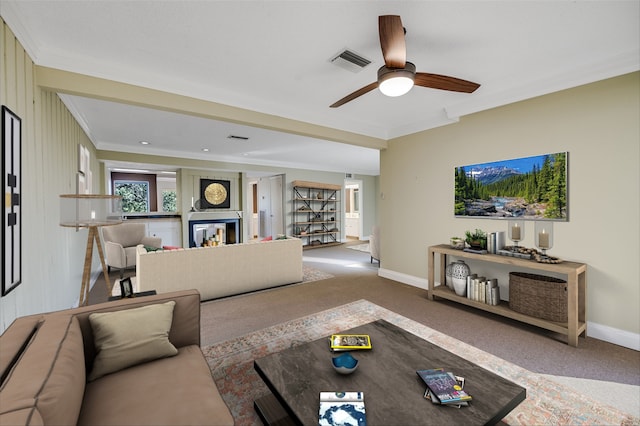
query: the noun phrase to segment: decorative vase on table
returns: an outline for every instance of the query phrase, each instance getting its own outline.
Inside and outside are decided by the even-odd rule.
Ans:
[[[457,261],[452,263],[452,271],[451,269],[453,286],[455,293],[459,296],[466,296],[466,291],[467,277],[470,273],[470,269],[468,265],[462,260]]]
[[[445,272],[446,286],[452,290],[454,290],[452,277],[453,263],[451,263],[446,267]]]

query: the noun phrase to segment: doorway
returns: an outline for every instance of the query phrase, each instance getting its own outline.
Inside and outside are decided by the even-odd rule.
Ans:
[[[284,175],[276,175],[259,178],[249,184],[252,197],[252,215],[251,228],[249,234],[251,238],[263,238],[271,236],[275,238],[280,234],[284,234],[284,208],[283,204],[284,196]]]
[[[345,224],[345,238],[347,239],[360,240],[363,235],[363,213],[362,186],[363,182],[360,180],[345,180],[344,206]]]

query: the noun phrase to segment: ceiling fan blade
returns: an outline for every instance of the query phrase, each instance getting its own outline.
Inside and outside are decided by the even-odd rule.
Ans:
[[[361,96],[365,94],[378,87],[378,82],[374,82],[370,84],[357,90],[341,99],[330,106],[330,108],[336,108]]]
[[[419,86],[450,91],[469,93],[474,92],[481,85],[476,83],[452,77],[442,75],[417,72],[415,75],[414,84]]]
[[[400,16],[392,15],[379,16],[379,34],[383,57],[387,67],[392,68],[404,68],[406,61],[406,47],[404,30]]]

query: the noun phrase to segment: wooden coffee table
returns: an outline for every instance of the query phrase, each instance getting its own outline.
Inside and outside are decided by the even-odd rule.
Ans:
[[[273,393],[255,402],[256,410],[266,424],[298,424],[309,425],[318,424],[319,398],[320,391],[363,391],[368,426],[385,425],[462,424],[467,425],[496,424],[526,398],[526,389],[485,369],[383,320],[379,320],[342,333],[370,334],[373,349],[366,351],[353,351],[352,355],[359,360],[359,367],[352,375],[338,375],[331,366],[331,359],[335,354],[330,351],[328,337],[289,349],[255,360],[253,366]],[[467,407],[458,408],[435,405],[423,397],[425,386],[415,370],[441,368],[466,378],[465,390],[474,397],[472,403]]]

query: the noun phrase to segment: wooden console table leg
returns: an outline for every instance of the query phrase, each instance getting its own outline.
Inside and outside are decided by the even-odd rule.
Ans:
[[[578,347],[578,285],[577,281],[578,279],[577,274],[568,274],[567,278],[568,314],[568,344],[574,347]]]
[[[582,334],[586,337],[587,333],[587,318],[586,293],[587,289],[586,278],[586,266],[583,271],[579,273],[577,278],[578,282],[577,284],[578,298],[578,321],[584,323],[584,330]]]
[[[428,300],[433,300],[434,278],[435,278],[434,265],[435,252],[430,248],[428,250],[428,285],[427,296]]]

